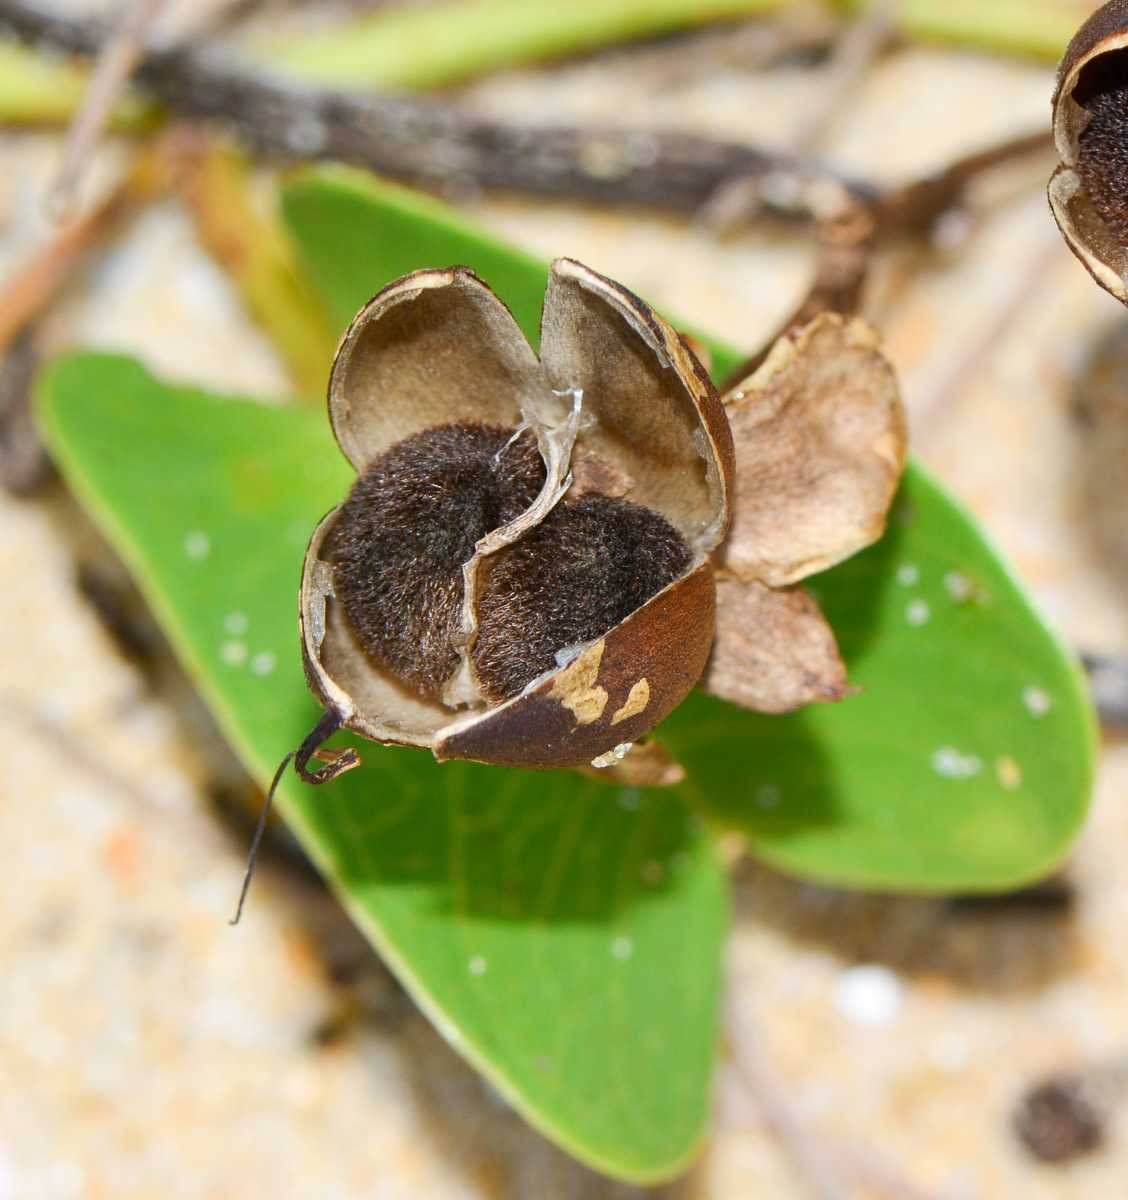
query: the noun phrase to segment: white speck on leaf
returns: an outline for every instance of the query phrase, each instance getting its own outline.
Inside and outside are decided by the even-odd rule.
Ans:
[[[628,787],[620,790],[618,794],[618,802],[621,807],[628,811],[634,811],[638,809],[641,803],[641,793],[640,789]]]
[[[250,668],[253,673],[259,676],[265,676],[271,674],[274,670],[277,662],[276,657],[272,652],[267,651],[263,651],[256,654],[252,659],[250,664]]]
[[[1022,701],[1032,717],[1042,718],[1049,712],[1052,706],[1052,698],[1043,690],[1035,686],[1029,686],[1022,692]]]
[[[886,1028],[893,1023],[900,1014],[903,1004],[903,986],[895,973],[886,967],[874,964],[864,964],[844,970],[834,984],[832,995],[833,1002],[839,1013],[853,1024],[870,1029]]]
[[[907,605],[905,614],[906,620],[910,626],[917,627],[921,626],[928,622],[931,616],[931,610],[929,605],[924,599],[914,599]]]
[[[247,648],[243,642],[236,640],[231,640],[224,643],[220,650],[220,657],[225,664],[235,667],[241,666],[247,660]]]
[[[232,612],[225,619],[224,626],[227,633],[233,637],[239,637],[243,635],[248,631],[249,625],[249,621],[245,614],[238,612]]]
[[[973,597],[975,590],[974,584],[968,577],[959,571],[952,571],[945,575],[943,581],[944,586],[950,598],[957,603],[964,603]]]
[[[184,549],[189,558],[194,561],[201,561],[207,557],[211,549],[210,539],[205,532],[197,530],[189,533],[186,537],[184,543]]]
[[[983,762],[978,756],[961,754],[955,747],[945,746],[938,749],[931,758],[931,764],[936,773],[946,778],[955,779],[965,779],[977,774],[982,770]]]
[[[628,937],[622,936],[615,939],[612,944],[611,951],[612,955],[618,960],[625,961],[632,956],[634,949],[633,941]]]
[[[754,798],[754,803],[763,810],[774,810],[782,800],[780,789],[772,785],[766,785],[757,791]]]
[[[906,587],[912,586],[918,583],[920,578],[920,573],[916,566],[910,564],[906,564],[897,569],[896,577],[899,584]]]
[[[487,966],[485,958],[481,955],[477,955],[471,959],[468,965],[469,972],[475,976],[481,976],[486,972]]]

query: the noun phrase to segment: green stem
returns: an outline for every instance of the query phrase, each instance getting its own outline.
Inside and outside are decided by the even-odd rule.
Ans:
[[[787,0],[559,0],[443,0],[420,7],[392,8],[348,21],[320,34],[287,35],[258,41],[254,52],[267,62],[303,79],[347,87],[382,87],[417,89],[447,85],[500,68],[592,50],[605,45],[665,34],[709,22],[740,19],[784,8]],[[1055,60],[1093,6],[1086,0],[900,0],[898,24],[912,38],[961,44]],[[836,0],[846,10],[861,11],[870,0]]]
[[[304,79],[353,86],[417,89],[443,85],[520,63],[581,53],[609,44],[655,36],[714,21],[738,19],[781,8],[784,0],[566,0],[444,0],[419,7],[393,8],[350,21],[324,33],[266,39],[256,44],[264,59]]]
[[[897,14],[899,27],[909,38],[960,44],[980,49],[1006,52],[1053,60],[1058,59],[1076,30],[1089,15],[1095,5],[1089,0],[900,0]],[[838,0],[841,5],[852,11],[861,11],[869,0]]]
[[[0,123],[11,125],[52,125],[68,122],[78,108],[86,89],[90,73],[85,65],[49,58],[17,43],[0,40]],[[153,113],[152,106],[134,94],[127,94],[119,100],[114,109],[114,127],[136,129],[148,125]]]

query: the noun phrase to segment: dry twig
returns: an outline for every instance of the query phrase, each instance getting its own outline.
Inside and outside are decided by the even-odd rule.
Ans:
[[[44,310],[83,259],[86,252],[115,231],[160,189],[166,179],[162,148],[158,148],[144,155],[132,173],[95,209],[62,228],[46,246],[32,257],[0,293],[0,355],[4,352],[18,334]]]
[[[833,1163],[827,1148],[806,1122],[787,1089],[767,1058],[748,1012],[734,989],[730,986],[725,1007],[726,1035],[734,1062],[744,1082],[755,1099],[765,1121],[783,1144],[819,1200],[849,1200],[848,1192]]]
[[[872,0],[862,15],[848,26],[837,42],[827,64],[821,92],[815,109],[806,115],[793,135],[792,144],[797,149],[808,149],[816,145],[839,112],[842,105],[889,43],[895,32],[898,0]]]
[[[61,167],[48,204],[51,215],[58,221],[68,218],[74,210],[78,184],[105,127],[116,100],[127,83],[144,51],[143,39],[166,0],[138,0],[136,9],[123,20],[120,27],[101,47],[83,102],[68,131],[64,147]]]
[[[786,213],[809,214],[827,179],[870,203],[877,198],[873,188],[788,156],[706,138],[644,130],[595,129],[561,125],[532,127],[484,121],[448,106],[413,98],[338,93],[251,75],[219,44],[144,53],[135,72],[137,83],[180,114],[225,122],[259,153],[286,158],[341,160],[399,178],[432,183],[471,181],[481,185],[568,196],[601,203],[650,206],[695,211],[725,182],[739,177],[762,181],[765,207]],[[81,55],[94,55],[106,37],[100,23],[71,19],[22,0],[0,0],[0,23],[24,40]]]
[[[788,1151],[815,1196],[822,1200],[849,1200],[848,1182],[855,1183],[891,1200],[944,1200],[934,1193],[917,1185],[879,1155],[848,1143],[833,1142],[824,1138],[809,1123],[770,1061],[755,1030],[750,1013],[730,985],[725,1007],[725,1027],[727,1040],[740,1077],[764,1121]]]

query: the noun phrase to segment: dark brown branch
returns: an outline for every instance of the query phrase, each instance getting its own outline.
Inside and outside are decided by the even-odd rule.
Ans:
[[[472,117],[450,106],[399,96],[336,93],[285,81],[251,76],[219,42],[169,51],[149,51],[135,73],[139,84],[174,110],[186,116],[215,120],[235,128],[249,147],[263,154],[285,158],[339,160],[418,183],[452,181],[578,198],[603,204],[697,211],[729,186],[740,187],[744,205],[794,215],[817,216],[828,185],[873,208],[878,232],[921,230],[959,199],[970,180],[989,167],[1045,148],[1049,135],[1036,134],[972,155],[920,182],[885,191],[856,180],[843,178],[812,159],[681,134],[625,129],[500,124]],[[111,30],[97,21],[71,19],[22,0],[0,0],[0,28],[29,43],[84,56],[95,56]]]
[[[1038,132],[1001,143],[957,160],[941,171],[905,186],[889,189],[881,198],[876,210],[876,218],[882,232],[918,231],[926,228],[945,212],[959,203],[969,183],[985,171],[1018,159],[1049,151],[1053,148],[1053,133],[1048,129],[1043,132]]]
[[[828,180],[866,202],[876,201],[876,191],[856,181],[841,179],[816,163],[745,146],[674,133],[558,126],[522,126],[489,122],[427,100],[392,96],[335,93],[285,81],[251,76],[218,42],[170,51],[151,51],[142,58],[134,78],[140,86],[182,115],[219,121],[233,127],[249,147],[262,154],[286,158],[339,160],[413,182],[465,181],[487,186],[574,197],[605,204],[697,210],[725,183],[742,178],[763,185],[762,206],[780,212],[809,216]],[[96,54],[108,32],[96,22],[72,20],[20,0],[0,0],[0,23],[24,41],[87,56]]]
[[[862,292],[872,261],[878,230],[873,207],[856,201],[844,192],[838,210],[824,215],[818,223],[820,249],[813,281],[799,306],[764,343],[761,349],[734,369],[719,386],[722,395],[754,373],[763,362],[778,338],[791,329],[806,325],[821,312],[830,311],[851,315],[859,310]]]

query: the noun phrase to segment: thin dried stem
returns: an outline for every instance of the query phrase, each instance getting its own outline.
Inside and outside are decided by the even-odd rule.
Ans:
[[[730,987],[725,1006],[726,1036],[739,1077],[762,1119],[786,1148],[818,1200],[849,1200],[848,1183],[857,1184],[889,1200],[945,1200],[942,1196],[914,1183],[878,1154],[853,1144],[826,1139],[806,1120],[786,1084],[768,1058],[747,1007]]]
[[[1041,292],[1043,282],[1055,262],[1061,258],[1063,250],[1062,242],[1055,236],[1033,258],[1028,270],[1021,275],[1005,301],[983,328],[980,334],[949,369],[929,395],[911,410],[910,419],[916,438],[925,441],[935,430],[944,414],[975,377],[979,375],[994,356],[1033,298]]]
[[[20,332],[45,309],[91,249],[108,237],[166,184],[167,176],[163,145],[145,152],[134,170],[101,204],[88,213],[60,229],[49,243],[31,258],[0,292],[0,353],[4,352]]]
[[[10,495],[28,497],[33,495],[52,478],[52,465],[31,411],[31,388],[39,362],[39,350],[30,331],[25,329],[15,340],[9,351],[0,357],[0,485]]]
[[[873,0],[859,18],[847,26],[835,45],[825,69],[817,105],[802,121],[792,136],[792,147],[797,150],[808,150],[817,144],[840,112],[844,103],[889,44],[897,28],[898,0]]]
[[[821,54],[833,45],[842,24],[833,14],[820,8],[795,11],[785,8],[779,12],[736,25],[687,31],[675,38],[615,47],[612,52],[618,60],[629,54],[632,77],[640,76],[650,85],[673,86],[699,75],[714,75],[721,68],[746,71],[763,70],[789,57]]]
[[[168,0],[139,0],[133,10],[124,17],[118,30],[106,40],[99,52],[83,101],[69,129],[64,145],[62,163],[48,202],[48,211],[55,220],[60,222],[70,217],[74,211],[79,184],[105,128],[115,104],[144,53],[144,40],[154,20]]]
[[[454,107],[422,99],[343,93],[248,75],[219,44],[214,44],[144,53],[136,69],[136,82],[179,114],[224,122],[258,153],[292,159],[329,159],[347,162],[399,178],[430,184],[475,184],[574,197],[602,203],[696,211],[725,181],[746,177],[764,183],[764,206],[785,213],[807,215],[827,181],[873,202],[876,190],[789,155],[697,137],[649,130],[501,124],[472,117]],[[97,22],[71,19],[22,0],[0,0],[0,21],[22,39],[85,55],[96,53],[106,34]]]
[[[755,1099],[765,1121],[785,1147],[814,1194],[821,1200],[849,1200],[849,1194],[826,1146],[809,1126],[788,1090],[766,1055],[746,1005],[730,986],[725,1005],[725,1030],[733,1060],[746,1086]]]
[[[814,278],[805,297],[795,311],[786,318],[758,351],[733,370],[718,387],[722,395],[752,374],[763,362],[778,338],[790,330],[805,325],[821,312],[828,311],[851,314],[859,310],[862,291],[872,262],[877,232],[872,210],[844,195],[841,207],[818,224],[820,248]]]
[[[945,1196],[920,1186],[903,1175],[900,1170],[872,1151],[846,1143],[832,1142],[827,1145],[834,1160],[838,1162],[843,1172],[860,1185],[888,1200],[948,1200]]]
[[[976,177],[989,170],[1016,160],[1053,150],[1053,133],[1048,129],[1005,141],[957,160],[942,170],[912,183],[886,190],[875,208],[875,218],[883,234],[926,230],[941,215],[959,203],[967,187]]]
[[[137,198],[127,181],[113,191],[109,198],[88,214],[62,228],[44,248],[34,255],[0,292],[0,352],[4,351],[23,328],[46,308],[90,248],[119,226],[136,208]]]

